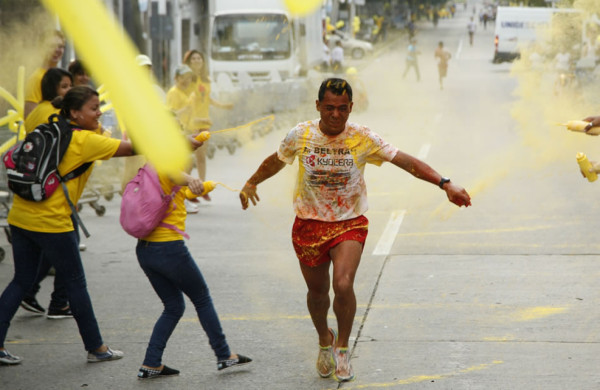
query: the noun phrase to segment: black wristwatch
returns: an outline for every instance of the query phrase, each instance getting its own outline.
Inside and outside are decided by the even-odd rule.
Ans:
[[[442,190],[444,185],[445,184],[451,181],[449,178],[445,177],[441,177],[441,179],[439,183],[439,186]]]

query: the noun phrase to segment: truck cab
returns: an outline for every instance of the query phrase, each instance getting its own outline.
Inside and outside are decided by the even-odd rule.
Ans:
[[[220,73],[226,73],[234,83],[239,82],[240,72],[246,73],[255,81],[285,80],[303,75],[310,68],[319,63],[322,56],[323,45],[322,40],[322,22],[319,12],[300,18],[292,18],[280,1],[263,1],[255,3],[230,0],[215,1],[211,20],[209,44],[209,67],[212,79],[216,80]]]

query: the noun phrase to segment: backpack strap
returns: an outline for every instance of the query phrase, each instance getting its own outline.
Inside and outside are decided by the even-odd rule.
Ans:
[[[84,234],[86,238],[90,238],[90,235],[79,215],[76,208],[71,200],[66,186],[65,181],[61,180],[61,185],[63,189],[65,196],[66,199],[71,209],[73,215]]]
[[[93,163],[94,162],[87,162],[65,175],[60,179],[64,182],[65,182],[75,178],[83,174]]]
[[[189,240],[190,238],[190,237],[186,232],[182,231],[174,225],[165,223],[160,221],[159,226],[163,227],[168,228],[175,231],[180,234],[184,237]]]
[[[159,226],[167,228],[175,231],[180,234],[187,239],[190,239],[190,236],[185,232],[181,230],[174,225],[166,223],[161,221],[159,224]],[[170,195],[173,208],[166,216],[167,216],[172,213],[172,211],[176,209],[176,205],[173,201],[176,193],[181,189],[181,186],[174,186]]]
[[[71,200],[66,187],[66,182],[79,176],[89,169],[93,162],[87,162],[70,172],[64,176],[60,177],[61,185],[67,201],[71,210],[73,215],[84,234],[87,239],[90,235],[78,213],[76,208]]]

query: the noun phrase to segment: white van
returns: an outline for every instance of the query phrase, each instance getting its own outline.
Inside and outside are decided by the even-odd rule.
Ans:
[[[520,48],[526,46],[535,41],[542,29],[550,27],[554,13],[575,13],[580,11],[572,9],[529,7],[498,7],[495,25],[495,49],[493,63],[500,63],[506,61],[511,61],[520,56]]]

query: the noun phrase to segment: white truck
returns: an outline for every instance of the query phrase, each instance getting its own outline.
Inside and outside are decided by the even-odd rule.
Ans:
[[[210,0],[210,35],[208,41],[208,51],[210,75],[213,80],[217,80],[220,73],[226,73],[234,83],[238,83],[240,71],[249,75],[253,81],[276,81],[289,79],[304,75],[309,69],[319,64],[323,56],[323,21],[320,9],[309,15],[301,17],[292,17],[288,12],[282,0]]]
[[[555,8],[528,7],[498,7],[495,23],[495,49],[493,63],[499,63],[507,61],[511,61],[519,57],[521,48],[525,47],[531,43],[537,41],[543,30],[551,27],[553,18],[558,13],[575,13],[580,12],[573,9]]]

